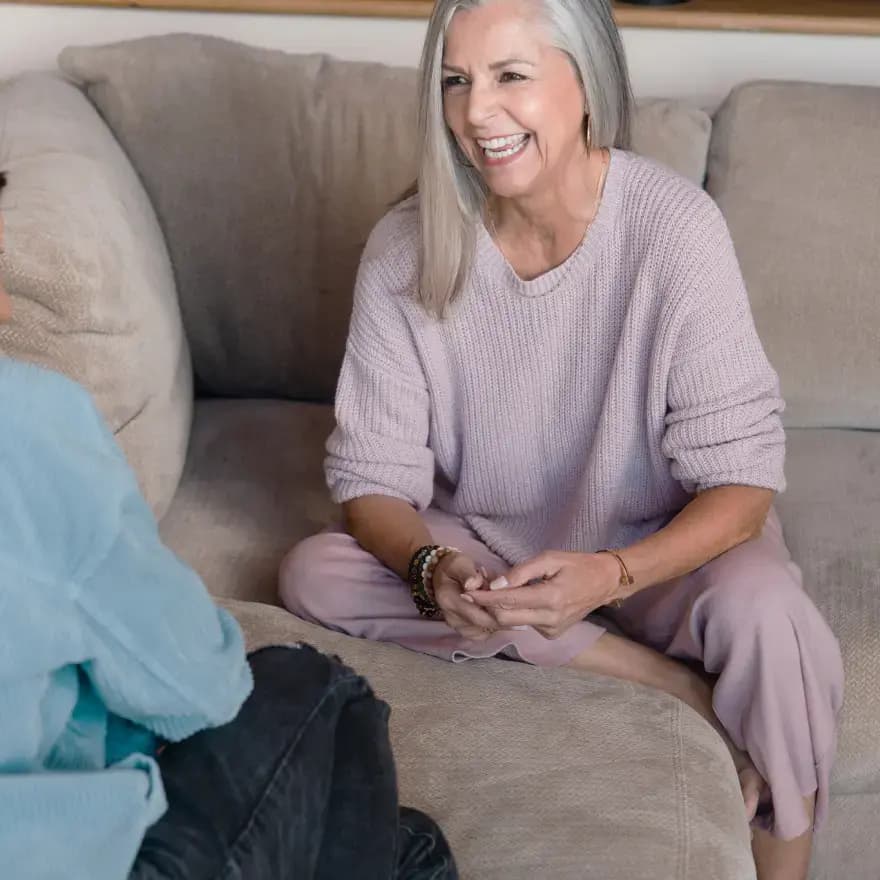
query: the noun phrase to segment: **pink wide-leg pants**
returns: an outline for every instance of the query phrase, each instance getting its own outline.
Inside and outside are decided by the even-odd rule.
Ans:
[[[816,828],[827,816],[830,771],[836,748],[838,718],[842,702],[843,669],[837,640],[802,587],[800,571],[787,550],[777,515],[772,510],[761,536],[731,550],[688,575],[637,593],[618,610],[607,609],[573,626],[562,637],[549,641],[533,629],[500,631],[481,643],[462,638],[444,622],[420,618],[403,581],[342,531],[329,531],[304,540],[289,553],[281,567],[280,594],[285,607],[301,618],[356,637],[397,643],[407,648],[456,662],[502,655],[540,666],[562,666],[589,648],[603,635],[602,616],[623,635],[675,658],[701,663],[707,672],[718,677],[714,692],[714,710],[736,746],[747,751],[772,791],[772,810],[757,821],[783,840],[799,836],[811,827],[802,800],[816,793]],[[463,520],[432,508],[423,515],[436,543],[459,548],[495,576],[510,567],[484,545]]]

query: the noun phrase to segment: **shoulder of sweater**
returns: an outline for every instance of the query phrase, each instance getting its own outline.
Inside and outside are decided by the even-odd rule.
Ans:
[[[42,558],[45,566],[63,566],[65,576],[72,576],[103,553],[113,537],[122,501],[138,491],[136,481],[118,444],[85,389],[61,374],[25,362],[0,358],[0,404],[5,430],[0,433],[0,453],[7,465],[0,481],[0,494],[6,503],[13,502],[15,516],[9,527],[20,536],[4,535],[6,546],[23,565]]]
[[[702,237],[708,229],[726,228],[726,224],[719,208],[710,195],[698,185],[658,161],[629,152],[624,197],[624,209],[631,223],[648,225],[655,234],[667,241],[679,239],[691,240]]]
[[[394,206],[380,219],[371,232],[361,257],[361,269],[366,269],[382,276],[386,285],[403,288],[411,284],[417,278],[419,254],[419,195],[415,194]]]

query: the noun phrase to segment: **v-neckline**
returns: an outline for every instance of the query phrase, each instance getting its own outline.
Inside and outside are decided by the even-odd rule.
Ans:
[[[518,275],[484,224],[480,221],[478,231],[477,254],[487,260],[492,269],[504,278],[505,285],[515,292],[524,296],[541,296],[552,292],[578,267],[584,268],[595,258],[614,223],[620,199],[620,187],[626,155],[623,151],[611,147],[609,151],[609,161],[603,190],[596,216],[588,226],[579,244],[563,262],[532,279],[524,279]]]

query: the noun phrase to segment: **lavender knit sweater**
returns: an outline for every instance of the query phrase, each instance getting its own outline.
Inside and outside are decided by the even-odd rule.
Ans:
[[[464,518],[490,549],[513,564],[546,549],[591,551],[606,546],[626,546],[663,526],[697,491],[728,483],[783,489],[784,437],[778,381],[758,339],[727,225],[705,192],[646,159],[614,150],[598,216],[575,252],[561,265],[531,281],[520,280],[483,227],[479,228],[475,262],[464,293],[446,321],[431,319],[413,297],[417,274],[418,215],[415,196],[394,209],[377,224],[365,249],[357,280],[350,332],[336,400],[337,427],[328,442],[327,478],[335,502],[369,494],[396,495],[422,510],[431,504]]]

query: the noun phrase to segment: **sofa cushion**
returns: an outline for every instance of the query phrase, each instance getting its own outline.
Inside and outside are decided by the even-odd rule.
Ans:
[[[88,389],[122,445],[154,510],[161,516],[174,494],[185,459],[192,399],[190,362],[180,319],[169,257],[152,207],[127,158],[91,104],[77,87],[50,75],[26,75],[0,85],[0,168],[10,173],[0,204],[5,220],[5,251],[0,257],[0,269],[14,301],[14,321],[0,328],[0,353],[34,362],[69,375]]]
[[[833,798],[827,824],[815,838],[809,876],[810,880],[877,880],[880,861],[880,846],[877,839],[877,818],[880,813],[880,793],[874,793]]]
[[[243,627],[249,648],[304,641],[337,655],[369,680],[379,696],[391,704],[391,736],[399,775],[401,802],[425,810],[437,819],[449,839],[463,878],[486,880],[630,880],[648,877],[681,880],[738,880],[754,876],[741,797],[731,759],[714,730],[686,705],[660,692],[563,669],[545,670],[499,659],[454,665],[393,646],[363,641],[314,627],[279,609],[251,603],[226,602]]]
[[[838,757],[831,780],[833,794],[880,793],[880,749],[877,744],[880,727],[880,550],[880,432],[811,429],[787,431],[787,491],[776,500],[788,546],[803,572],[805,585],[841,643],[846,678],[845,697]]]
[[[705,111],[684,102],[657,98],[638,100],[633,120],[632,137],[632,150],[662,163],[699,186],[703,186],[712,125],[711,119]]]
[[[759,333],[780,376],[787,404],[786,423],[790,426],[880,428],[880,297],[877,292],[880,267],[880,88],[762,82],[744,85],[733,92],[715,117],[706,186],[727,217],[745,276]]]
[[[67,48],[59,58],[64,72],[83,84],[135,164],[155,205],[169,244],[197,378],[203,391],[222,395],[331,400],[344,346],[356,266],[370,229],[415,176],[415,71],[368,63],[344,62],[317,55],[292,55],[201,36],[176,35],[92,48]],[[702,183],[711,120],[702,111],[671,102],[652,101],[639,111],[634,126],[636,148]]]
[[[329,501],[322,475],[323,444],[332,427],[333,414],[329,406],[278,401],[208,401],[197,401],[189,462],[174,504],[161,525],[167,543],[201,574],[213,595],[277,604],[277,571],[284,554],[299,540],[338,519],[338,509]],[[803,571],[805,586],[841,641],[847,684],[838,760],[833,771],[833,794],[880,792],[880,754],[875,743],[880,725],[880,686],[875,675],[880,654],[880,432],[813,430],[788,431],[788,490],[776,500],[789,547]]]
[[[189,564],[199,572],[214,595],[276,603],[278,570],[283,555],[297,542],[339,519],[338,509],[330,501],[323,475],[324,443],[332,428],[333,409],[325,405],[266,400],[246,401],[201,400],[196,402],[189,457],[178,493],[160,528],[165,541]]]

